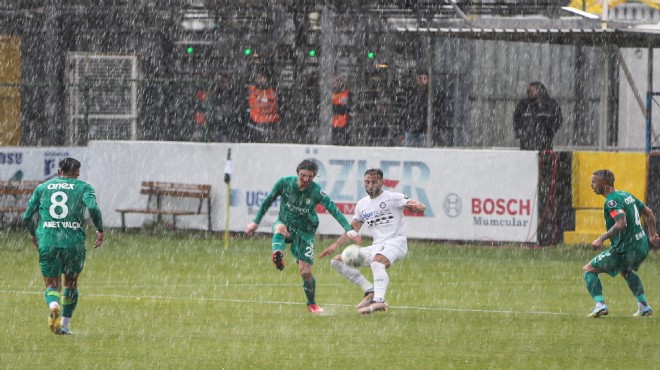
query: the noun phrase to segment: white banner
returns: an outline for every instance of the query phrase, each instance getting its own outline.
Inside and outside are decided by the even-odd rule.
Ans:
[[[356,203],[364,195],[363,172],[376,166],[384,171],[386,189],[403,193],[428,205],[425,215],[406,217],[406,229],[408,237],[443,240],[536,242],[538,165],[536,152],[489,150],[428,149],[287,145],[246,144],[113,141],[94,141],[89,144],[86,158],[84,148],[58,149],[0,148],[5,162],[10,162],[8,154],[21,153],[20,160],[15,154],[10,161],[21,162],[24,179],[47,178],[43,173],[45,153],[61,153],[80,158],[83,163],[81,178],[96,187],[98,201],[103,212],[105,226],[121,227],[121,217],[115,210],[119,208],[141,208],[146,206],[146,195],[140,194],[140,182],[146,180],[206,184],[212,184],[212,226],[215,231],[224,230],[226,189],[224,178],[227,149],[232,148],[232,166],[229,227],[231,231],[242,231],[252,219],[263,199],[280,177],[294,175],[298,162],[311,157],[319,162],[320,170],[316,180],[351,221]],[[340,226],[328,213],[320,213],[319,234],[337,235],[343,231]],[[177,227],[206,230],[206,216],[186,216],[177,218]],[[127,227],[139,227],[154,216],[138,214],[126,214]],[[259,231],[269,232],[278,210],[277,201],[261,223]],[[167,200],[165,207],[195,207],[190,200]],[[0,162],[2,173],[1,179],[7,179],[17,170]]]
[[[0,181],[15,180],[13,181],[28,180],[47,180],[57,175],[57,168],[59,161],[67,157],[72,157],[82,162],[81,173],[81,177],[87,176],[87,148],[83,147],[40,147],[36,148],[28,147],[0,147]]]

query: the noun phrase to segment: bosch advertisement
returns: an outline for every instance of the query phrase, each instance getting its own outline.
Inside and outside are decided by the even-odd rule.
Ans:
[[[253,219],[263,200],[280,177],[296,175],[296,167],[303,159],[315,159],[320,167],[315,179],[350,222],[358,200],[364,196],[363,174],[369,168],[381,168],[384,174],[384,188],[404,194],[425,204],[427,208],[425,214],[409,214],[406,220],[406,233],[411,238],[443,240],[537,242],[537,152],[510,150],[415,149],[395,147],[377,148],[267,144],[209,144],[168,142],[94,141],[86,148],[4,150],[0,156],[0,178],[44,179],[54,175],[58,159],[69,156],[79,157],[83,163],[81,178],[96,186],[98,201],[104,212],[104,223],[109,227],[121,227],[120,215],[114,210],[124,207],[145,207],[147,198],[139,193],[141,181],[164,181],[211,185],[212,230],[222,231],[229,213],[229,230],[239,232]],[[317,209],[320,219],[319,234],[338,235],[343,231],[335,219],[320,205]],[[177,219],[177,227],[203,230],[207,227],[205,217],[190,216]],[[262,220],[259,231],[268,233],[278,213],[280,203],[276,201]],[[225,157],[231,147],[233,169],[229,189],[224,181]],[[127,227],[140,227],[153,216],[136,214],[126,217]],[[170,204],[174,207],[185,207],[185,204]]]

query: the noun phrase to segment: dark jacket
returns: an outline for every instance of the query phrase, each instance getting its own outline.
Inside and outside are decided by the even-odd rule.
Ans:
[[[408,133],[427,133],[428,101],[428,89],[419,89],[415,88],[406,97],[401,118],[402,120],[402,130]],[[440,105],[436,95],[433,105],[434,112],[432,128],[433,131],[437,130],[442,120]]]
[[[525,150],[552,150],[553,146],[553,139],[555,134],[561,125],[563,120],[560,107],[558,103],[544,92],[534,99],[528,97],[520,101],[517,106],[514,113],[514,129],[516,138],[520,138],[520,149]]]

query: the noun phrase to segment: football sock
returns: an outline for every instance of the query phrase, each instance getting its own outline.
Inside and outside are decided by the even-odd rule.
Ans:
[[[315,304],[315,278],[310,279],[312,280],[303,280],[303,287],[307,300],[307,305],[314,304]]]
[[[55,289],[57,288],[47,288],[45,292],[44,297],[46,302],[49,307],[53,307],[50,305],[53,303],[57,303],[59,306],[60,297],[60,293]]]
[[[70,323],[71,318],[69,317],[64,317],[63,315],[62,320],[62,324],[61,324],[63,328],[69,329]]]
[[[586,285],[588,291],[591,295],[595,302],[604,302],[604,298],[602,294],[602,285],[597,273],[589,272],[585,272],[584,277]]]
[[[642,301],[646,300],[644,296],[645,294],[641,279],[635,272],[630,272],[625,279],[631,291],[636,298],[640,301],[638,297],[642,296]]]
[[[341,261],[334,260],[331,260],[331,265],[335,270],[362,289],[364,292],[373,291],[374,289],[373,285],[367,278],[362,275],[358,269],[347,265]]]
[[[283,252],[285,249],[285,239],[284,235],[279,233],[274,233],[272,239],[272,251],[274,252],[278,250]]]
[[[78,293],[77,289],[72,289],[66,288],[63,290],[62,305],[62,316],[66,318],[71,318],[74,311],[77,305]]]
[[[385,302],[385,296],[388,284],[389,284],[389,277],[386,271],[386,266],[379,262],[371,262],[371,268],[373,273],[374,283],[374,302]]]

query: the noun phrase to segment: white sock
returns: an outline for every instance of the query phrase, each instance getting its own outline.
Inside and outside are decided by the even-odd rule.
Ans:
[[[602,308],[606,306],[604,302],[597,302],[596,304],[596,308]]]
[[[59,303],[55,301],[49,304],[49,307],[51,310],[57,307],[59,307]]]
[[[389,282],[389,277],[386,271],[386,266],[379,262],[371,262],[371,268],[373,273],[374,281],[374,302],[385,302],[385,296]]]
[[[69,317],[63,317],[62,320],[62,327],[68,329],[69,327],[71,318]]]
[[[331,265],[335,270],[362,289],[365,293],[374,289],[373,285],[362,275],[358,269],[347,265],[341,261],[334,260],[331,260]]]

